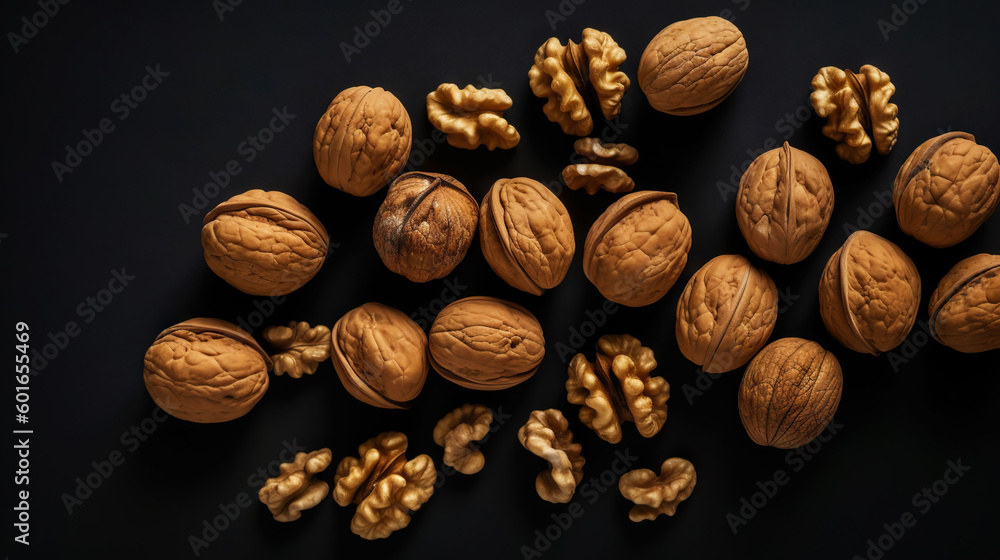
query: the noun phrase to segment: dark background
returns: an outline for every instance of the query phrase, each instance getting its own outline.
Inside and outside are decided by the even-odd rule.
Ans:
[[[614,488],[575,499],[585,511],[542,552],[544,557],[850,558],[865,551],[908,511],[917,521],[898,538],[883,537],[886,558],[989,557],[995,531],[997,351],[965,356],[939,345],[918,325],[900,350],[878,357],[849,352],[824,332],[815,293],[821,270],[853,226],[870,229],[900,245],[915,261],[923,279],[921,322],[931,290],[954,263],[975,253],[1000,251],[1000,218],[994,216],[972,238],[948,250],[930,249],[901,233],[885,200],[899,166],[920,142],[950,129],[972,132],[980,143],[1000,150],[996,71],[998,4],[991,2],[666,2],[660,1],[410,2],[348,63],[342,49],[388,2],[243,2],[222,15],[207,1],[181,3],[70,2],[17,51],[5,44],[4,163],[0,254],[3,260],[4,328],[12,335],[16,321],[28,322],[34,351],[57,339],[65,343],[54,359],[33,362],[30,421],[31,438],[30,549],[7,540],[13,558],[117,557],[186,558],[220,508],[250,496],[255,500],[199,553],[201,558],[345,556],[520,558],[568,507],[540,501],[533,480],[546,464],[521,448],[515,435],[532,409],[559,407],[583,447],[587,480],[612,467],[617,449],[638,457],[632,467],[657,469],[667,457],[686,457],[697,467],[698,486],[674,517],[634,524],[626,518],[630,505]],[[386,411],[358,403],[343,390],[329,362],[307,379],[273,378],[269,392],[246,417],[216,426],[156,419],[141,377],[143,351],[163,328],[196,315],[283,325],[292,319],[331,325],[346,311],[366,301],[382,301],[409,314],[433,305],[447,287],[443,279],[418,286],[384,269],[371,242],[371,223],[385,191],[361,200],[324,185],[314,166],[310,143],[316,121],[339,90],[362,84],[386,87],[405,104],[413,123],[414,154],[425,153],[420,169],[448,173],[462,180],[477,199],[500,177],[528,176],[556,186],[574,141],[546,119],[526,80],[534,52],[549,36],[576,40],[588,25],[610,33],[629,54],[622,68],[633,80],[641,53],[656,31],[677,20],[719,13],[734,20],[746,37],[751,60],[744,81],[724,104],[700,116],[674,117],[652,111],[637,85],[626,94],[617,129],[599,121],[594,128],[638,147],[641,161],[629,171],[640,189],[674,190],[693,227],[693,245],[684,274],[664,299],[643,309],[618,309],[595,334],[591,318],[605,301],[585,278],[580,263],[587,228],[616,196],[560,190],[576,226],[577,254],[565,282],[539,298],[517,291],[493,275],[476,244],[450,278],[464,296],[491,295],[525,304],[542,321],[549,351],[536,377],[505,392],[473,392],[451,384],[432,372],[410,411]],[[757,446],[745,435],[735,404],[742,368],[711,380],[681,356],[674,337],[674,311],[683,285],[708,259],[725,252],[746,254],[771,275],[787,301],[771,339],[800,335],[817,341],[839,357],[846,381],[835,434],[803,455]],[[409,436],[411,457],[424,452],[441,461],[430,434],[438,418],[465,402],[480,402],[510,415],[483,446],[487,461],[481,474],[448,476],[407,528],[378,543],[364,541],[348,531],[353,511],[327,500],[292,524],[273,522],[248,478],[260,468],[275,467],[285,442],[312,450],[329,446],[336,462],[382,430],[401,430]],[[233,158],[242,169],[208,206],[253,187],[286,191],[315,211],[338,244],[315,279],[281,303],[241,294],[213,275],[202,260],[198,232],[205,207],[187,224],[179,209]],[[735,223],[733,195],[719,190],[771,139],[807,150],[826,164],[837,193],[830,227],[816,251],[803,262],[785,267],[753,258]],[[565,397],[566,364],[557,344],[592,353],[599,333],[630,332],[653,349],[672,391],[667,424],[648,441],[627,424],[620,445],[607,444],[580,423]],[[839,160],[808,104],[811,78],[822,65],[856,69],[868,62],[891,74],[902,127],[894,151],[854,167]],[[521,144],[511,151],[460,150],[432,141],[423,98],[441,82],[482,85],[504,88],[515,102],[505,116],[521,131]],[[106,117],[115,127],[61,182],[51,166]],[[124,120],[111,104],[142,81],[148,64],[170,74]],[[250,162],[238,147],[284,107],[296,117]],[[781,470],[789,480],[733,534],[728,518]],[[971,469],[927,510],[912,500],[957,461]],[[0,28],[16,34],[40,7],[36,2],[4,2]],[[81,313],[121,268],[135,279],[98,313]],[[89,476],[101,484],[69,511],[63,501]],[[60,335],[70,320],[79,326],[76,336]],[[879,30],[896,13],[897,30]],[[109,457],[121,463],[101,476]]]

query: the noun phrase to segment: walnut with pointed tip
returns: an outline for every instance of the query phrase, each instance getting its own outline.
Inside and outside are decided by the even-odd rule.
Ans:
[[[301,452],[296,454],[293,463],[281,463],[279,476],[268,479],[258,493],[259,500],[268,507],[275,520],[282,522],[294,521],[300,518],[303,510],[313,508],[326,498],[330,486],[325,482],[313,479],[315,475],[325,470],[332,461],[332,453],[330,449],[324,448],[310,453]]]
[[[638,158],[638,151],[633,147],[624,143],[606,143],[597,138],[590,137],[577,139],[574,143],[574,151],[585,158],[591,163],[614,166],[624,166],[636,164]]]
[[[485,458],[476,443],[484,438],[489,431],[493,418],[492,412],[486,406],[480,405],[465,404],[444,416],[436,425],[433,432],[433,439],[437,445],[444,447],[443,464],[454,467],[456,471],[470,475],[479,472],[485,464]]]
[[[578,443],[573,443],[573,434],[568,428],[568,421],[558,409],[533,410],[526,424],[519,429],[518,438],[524,448],[549,462],[550,468],[536,476],[536,491],[543,500],[553,503],[568,503],[572,498],[576,488],[583,477],[583,468],[585,461],[581,454],[582,446]]]
[[[691,462],[685,459],[674,457],[662,462],[659,475],[648,469],[638,469],[627,472],[619,479],[619,490],[624,497],[635,504],[629,511],[630,521],[637,522],[656,519],[661,513],[673,517],[679,504],[690,497],[697,482],[696,472]]]
[[[476,88],[470,84],[463,89],[452,83],[442,83],[435,91],[428,94],[426,98],[428,117],[433,126],[447,134],[447,142],[454,147],[471,150],[484,145],[491,151],[498,147],[502,149],[511,149],[519,143],[520,136],[515,127],[503,118],[503,112],[512,106],[512,100],[502,89]]]
[[[930,297],[928,326],[931,335],[939,342],[957,351],[966,353],[983,352],[1000,348],[1000,255],[978,254],[959,262],[943,277]]]
[[[592,195],[601,190],[613,193],[622,193],[631,192],[635,185],[633,180],[622,170],[613,166],[597,164],[572,164],[563,169],[562,177],[567,186],[573,190],[584,189],[587,193]]]
[[[330,331],[328,327],[321,325],[312,327],[306,322],[291,321],[287,326],[270,326],[263,330],[263,338],[273,347],[281,351],[270,356],[274,365],[273,370],[276,375],[282,375],[286,373],[293,378],[300,378],[305,374],[314,374],[318,368],[318,365],[330,357]]]
[[[838,142],[835,149],[839,157],[853,164],[859,164],[868,160],[873,143],[880,155],[887,155],[896,143],[899,125],[897,105],[888,101],[896,91],[888,75],[872,65],[863,65],[858,73],[830,66],[821,68],[812,81],[813,92],[809,95],[811,103],[818,116],[828,119],[822,130],[824,135]]]

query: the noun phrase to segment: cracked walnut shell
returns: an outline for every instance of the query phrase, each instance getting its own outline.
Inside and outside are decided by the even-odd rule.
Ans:
[[[345,457],[338,465],[334,479],[333,499],[343,508],[353,503],[358,507],[349,527],[353,533],[369,540],[386,538],[393,532],[409,525],[412,512],[419,509],[432,496],[437,475],[433,460],[427,455],[420,455],[409,461],[404,457],[408,444],[405,434],[397,432],[384,432],[358,446],[359,458]]]
[[[826,169],[820,161],[806,152],[792,147],[786,141],[782,147],[770,150],[755,158],[741,178],[736,203],[736,214],[738,225],[751,250],[762,259],[782,264],[792,264],[805,259],[816,248],[828,226],[834,205],[834,189]]]
[[[573,443],[573,434],[568,428],[568,421],[558,409],[534,410],[528,420],[518,431],[518,438],[524,448],[549,462],[550,468],[536,476],[536,491],[543,500],[553,503],[568,503],[572,498],[576,488],[583,477],[583,468],[585,461],[581,454],[582,446],[578,443]]]
[[[196,318],[173,325],[160,333],[145,353],[143,377],[147,389],[156,404],[167,413],[183,420],[201,423],[223,422],[241,417],[252,409],[265,393],[269,385],[268,370],[271,366],[270,359],[250,334],[233,324],[219,319]]]
[[[379,87],[355,86],[340,92],[332,101],[316,125],[313,143],[314,160],[321,176],[327,184],[355,196],[369,196],[381,189],[401,170],[408,160],[412,143],[411,121],[405,107],[393,94]]]
[[[730,371],[742,366],[765,345],[773,330],[778,310],[778,291],[770,276],[741,255],[722,255],[712,259],[694,274],[688,282],[678,301],[675,332],[679,348],[685,357],[701,367],[706,374]]]
[[[897,220],[903,232],[932,247],[941,248],[952,246],[968,238],[992,215],[1000,200],[1000,165],[996,156],[986,147],[976,143],[974,136],[964,132],[949,132],[928,140],[916,148],[901,167],[894,182],[893,199]]]
[[[669,397],[669,385],[663,377],[649,375],[657,364],[650,348],[642,347],[639,340],[629,335],[604,335],[598,341],[595,363],[590,363],[582,353],[575,355],[569,365],[566,384],[567,400],[572,404],[582,405],[579,414],[580,421],[594,431],[602,439],[611,443],[618,443],[622,437],[621,423],[627,421],[634,422],[641,436],[649,438],[657,434],[663,426],[667,417],[667,401]]]
[[[447,276],[464,258],[477,229],[479,217],[479,205],[461,182],[451,176],[426,172],[410,172],[399,176],[388,189],[385,200],[378,210],[373,229],[374,245],[383,262],[390,270],[415,282],[425,282]]]
[[[630,521],[637,522],[656,519],[661,513],[673,517],[679,504],[690,497],[697,482],[696,472],[691,462],[685,459],[674,457],[662,462],[659,475],[648,469],[638,469],[627,472],[619,479],[619,490],[624,497],[635,504],[629,511]]]
[[[417,397],[424,385],[429,369],[427,354],[427,339],[422,329],[411,319],[400,311],[380,303],[366,303],[346,313],[332,328],[331,353],[338,376],[347,391],[358,400],[379,408],[408,408],[410,401]]]
[[[573,190],[583,189],[590,195],[596,194],[600,189],[613,193],[622,193],[631,192],[635,185],[633,180],[621,169],[613,166],[598,164],[572,164],[563,169],[562,177],[566,185]]]
[[[289,195],[281,192],[252,189],[219,204],[205,216],[201,236],[204,258],[211,270],[228,283],[244,293],[255,295],[278,296],[285,295],[299,288],[315,276],[322,265],[328,252],[329,242],[327,231],[315,215]]]
[[[316,474],[325,470],[332,461],[332,452],[327,447],[310,453],[301,452],[296,454],[293,463],[281,463],[279,476],[268,479],[258,493],[259,500],[267,506],[275,520],[282,522],[295,521],[301,517],[301,511],[315,507],[328,495],[329,485],[325,482],[313,479]]]
[[[1000,348],[1000,255],[978,254],[959,262],[944,276],[931,296],[929,304],[929,332],[935,340],[957,351],[967,353],[982,352]]]
[[[739,29],[729,21],[716,16],[699,17],[673,23],[662,30],[649,42],[640,59],[637,80],[651,106],[656,110],[673,115],[691,115],[704,112],[716,106],[733,92],[742,79],[748,66],[749,57],[745,40]]]
[[[485,466],[485,457],[476,444],[488,434],[493,418],[491,410],[483,405],[465,404],[444,416],[436,425],[433,432],[433,441],[444,449],[443,463],[461,473],[470,475],[478,472]]]
[[[861,230],[852,234],[827,262],[819,284],[819,300],[822,319],[829,333],[846,347],[854,351],[876,355],[890,350],[902,343],[914,325],[920,300],[921,286],[920,276],[912,260],[895,244],[871,232]]]
[[[515,127],[503,118],[503,112],[512,106],[512,100],[502,89],[476,88],[469,84],[463,89],[452,83],[442,83],[435,91],[428,94],[426,98],[428,117],[433,126],[447,134],[447,142],[454,147],[471,150],[484,145],[491,151],[498,147],[502,149],[511,149],[519,143],[520,136]]]
[[[466,388],[481,390],[500,390],[519,384],[535,374],[545,354],[545,343],[541,325],[531,312],[519,305],[492,297],[473,296],[458,300],[443,308],[431,326],[428,341],[431,366],[444,378]]]
[[[529,84],[535,96],[547,99],[542,109],[549,120],[559,124],[565,134],[585,136],[593,131],[593,118],[587,104],[594,101],[605,118],[611,119],[619,114],[622,98],[630,85],[629,78],[617,68],[626,60],[625,51],[606,33],[587,27],[582,34],[582,41],[578,44],[570,40],[565,47],[554,37],[548,39],[536,52],[533,65],[529,72]]]
[[[586,238],[583,260],[584,273],[606,299],[630,307],[640,307],[656,302],[666,294],[683,271],[691,245],[691,228],[686,216],[680,211],[675,193],[653,191],[639,191],[625,195],[607,208],[591,227]]]
[[[873,142],[879,154],[887,155],[896,143],[899,125],[897,105],[888,101],[896,91],[888,75],[872,65],[863,65],[857,73],[830,66],[821,68],[812,81],[813,92],[809,95],[811,103],[818,116],[828,119],[822,129],[823,134],[837,142],[835,150],[839,157],[853,164],[866,162],[870,154]]]
[[[314,374],[321,363],[330,357],[330,348],[331,334],[329,329],[321,324],[311,328],[308,323],[291,321],[287,327],[281,326],[275,326],[267,327],[263,332],[264,339],[272,346],[281,351],[276,354],[270,355],[275,375],[282,375],[286,373],[293,378],[300,378],[305,374]]]
[[[833,418],[841,398],[843,382],[840,364],[834,355],[815,342],[799,338],[783,338],[769,344],[749,363],[741,382],[738,397],[739,413],[746,432],[756,444],[784,449],[792,449],[806,444],[820,434]]]
[[[576,249],[573,226],[568,212],[560,200],[547,188],[537,181],[521,177],[510,179],[500,179],[495,182],[485,196],[480,207],[479,226],[481,248],[489,265],[502,279],[515,288],[537,295],[560,284],[567,274]]]

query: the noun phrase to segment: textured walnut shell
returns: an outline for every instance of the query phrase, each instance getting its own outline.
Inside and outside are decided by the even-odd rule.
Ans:
[[[503,118],[503,112],[512,106],[512,100],[502,89],[476,88],[470,85],[460,90],[456,84],[444,83],[426,97],[428,117],[433,126],[447,134],[447,142],[454,147],[471,150],[484,145],[491,151],[498,147],[502,149],[511,149],[519,143],[520,136],[515,127]]]
[[[485,457],[476,444],[488,434],[494,416],[489,408],[483,405],[465,404],[444,416],[436,425],[433,432],[433,439],[436,444],[444,448],[443,464],[454,467],[456,471],[470,475],[478,472],[485,466]]]
[[[751,250],[761,258],[781,264],[790,264],[798,262],[809,256],[819,243],[829,223],[834,203],[834,189],[826,169],[820,161],[806,152],[791,147],[786,141],[781,148],[772,149],[755,158],[741,178],[736,203],[736,214],[739,227]]]
[[[408,159],[412,142],[411,121],[402,103],[391,93],[379,87],[357,86],[342,91],[335,97],[319,120],[315,129],[313,144],[314,159],[320,175],[327,184],[355,196],[369,196],[381,189],[402,169]]]
[[[587,193],[592,195],[601,190],[613,193],[622,193],[631,192],[635,185],[633,180],[620,168],[601,164],[572,164],[563,169],[562,177],[566,185],[573,190],[584,189]]]
[[[148,392],[159,407],[174,417],[198,423],[212,423],[233,420],[249,412],[265,393],[269,385],[268,370],[271,366],[270,359],[249,333],[229,322],[217,319],[195,318],[172,326],[160,333],[145,354],[143,377]]]
[[[852,233],[839,250],[831,256],[823,272],[819,286],[819,300],[822,319],[829,333],[846,347],[854,351],[876,355],[894,348],[904,340],[914,325],[920,300],[921,286],[920,276],[912,260],[895,244],[873,233],[863,230]]]
[[[572,223],[568,212],[560,200],[542,184],[530,178],[498,179],[486,194],[480,207],[479,226],[481,248],[491,268],[512,287],[537,295],[560,284],[568,272],[575,250],[575,239]]]
[[[242,292],[254,295],[278,296],[287,294],[297,289],[314,277],[324,262],[329,247],[329,238],[326,230],[315,215],[289,195],[278,191],[266,191],[254,189],[235,196],[215,207],[204,218],[201,238],[205,261],[218,276]]]
[[[625,195],[606,209],[591,227],[585,242],[583,265],[585,274],[605,298],[623,305],[634,307],[649,305],[665,295],[683,271],[691,245],[691,228],[686,216],[680,211],[675,193],[652,191],[639,191]]]
[[[265,328],[262,334],[265,340],[280,351],[270,356],[273,363],[273,370],[276,375],[282,375],[286,373],[293,378],[300,378],[305,374],[315,374],[319,364],[325,361],[330,357],[331,342],[331,334],[328,327],[321,325],[310,327],[309,323],[291,321],[288,326],[273,326]]]
[[[578,154],[585,157],[590,163],[613,166],[625,166],[635,164],[638,159],[638,151],[633,147],[624,143],[606,143],[597,138],[580,138],[574,142],[574,151]]]
[[[741,255],[722,255],[712,259],[694,274],[688,282],[678,301],[675,332],[679,348],[686,358],[699,365],[705,373],[727,372],[742,366],[765,345],[773,330],[778,311],[778,291],[770,276]]]
[[[882,155],[888,154],[896,143],[899,125],[897,105],[889,102],[896,89],[886,73],[871,65],[863,65],[857,73],[830,66],[821,68],[812,81],[813,93],[809,94],[811,103],[818,116],[828,119],[821,132],[838,143],[835,149],[839,157],[853,164],[860,164],[867,160],[870,154],[873,141],[878,152]]]
[[[573,443],[573,434],[568,428],[568,421],[558,409],[534,410],[530,415],[529,420],[518,430],[518,438],[524,448],[549,462],[549,469],[540,473],[536,478],[536,491],[543,500],[553,503],[568,503],[572,498],[576,488],[582,479],[585,460],[581,455],[582,447],[579,443]]]
[[[428,337],[430,362],[433,368],[446,379],[464,387],[481,390],[500,390],[519,384],[535,374],[544,356],[545,343],[541,326],[536,318],[522,306],[495,298],[475,296],[458,300],[443,308],[432,325]]]
[[[356,398],[370,405],[382,408],[405,408],[422,390],[429,368],[427,357],[427,339],[422,329],[411,319],[400,311],[379,303],[367,303],[346,313],[332,328],[331,353],[336,371],[345,388]]]
[[[479,206],[463,184],[451,176],[425,172],[411,172],[399,176],[388,189],[385,200],[378,210],[373,229],[374,245],[383,262],[390,270],[416,282],[425,282],[446,276],[463,260],[475,234],[479,218]]]
[[[316,474],[325,470],[332,461],[332,452],[327,447],[307,454],[303,452],[296,454],[293,463],[281,463],[279,476],[268,479],[258,494],[260,501],[267,506],[275,520],[282,522],[294,521],[301,517],[301,511],[313,508],[326,498],[329,492],[329,484],[314,478]]]
[[[960,261],[944,276],[931,296],[929,306],[929,331],[936,340],[953,349],[967,353],[982,352],[1000,348],[1000,255],[979,254]]]
[[[741,81],[747,69],[749,58],[746,43],[741,32],[734,24],[720,17],[710,16],[675,22],[662,30],[649,42],[640,59],[637,80],[651,106],[658,111],[674,115],[693,115],[709,110],[728,97]]]
[[[689,498],[697,482],[696,472],[692,464],[685,459],[674,457],[662,462],[659,475],[648,469],[638,469],[627,472],[619,479],[619,491],[627,499],[637,504],[630,509],[629,518],[634,522],[653,520],[662,514],[673,516],[679,503]]]
[[[978,145],[972,135],[964,132],[950,132],[928,140],[916,148],[900,169],[896,177],[893,190],[893,199],[897,220],[903,232],[933,247],[942,248],[954,245],[968,238],[992,215],[1000,200],[1000,165],[997,158],[987,147]]]
[[[782,338],[766,346],[748,365],[740,386],[738,400],[740,416],[746,431],[752,440],[759,445],[790,449],[804,445],[819,435],[833,418],[841,398],[843,382],[840,364],[834,355],[815,342],[799,338]]]

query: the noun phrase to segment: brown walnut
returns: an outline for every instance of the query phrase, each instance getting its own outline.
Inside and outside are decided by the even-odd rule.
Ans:
[[[265,328],[263,332],[264,339],[272,346],[280,350],[277,354],[270,355],[275,375],[282,375],[286,373],[293,378],[300,378],[305,374],[315,374],[319,364],[330,358],[330,348],[331,334],[329,328],[322,325],[311,327],[308,323],[291,321],[287,327],[281,326],[273,326]]]
[[[868,160],[873,142],[879,154],[887,155],[896,143],[899,125],[897,105],[888,101],[896,91],[889,76],[874,66],[864,64],[857,73],[830,66],[821,68],[812,81],[813,91],[810,96],[811,103],[818,116],[828,119],[822,130],[823,134],[837,142],[835,150],[839,157],[853,164],[859,164]]]
[[[518,430],[518,438],[524,448],[549,462],[550,468],[536,476],[536,491],[543,500],[553,503],[568,503],[572,498],[577,486],[583,478],[583,468],[585,461],[581,454],[582,446],[578,443],[573,443],[573,434],[568,428],[568,421],[558,409],[534,410],[530,415],[529,420]]]
[[[332,460],[332,452],[327,447],[310,453],[301,452],[296,454],[293,462],[280,464],[280,474],[276,477],[268,479],[258,493],[259,500],[267,506],[275,520],[283,522],[295,521],[301,517],[301,511],[313,508],[326,498],[329,491],[329,484],[320,480],[315,480],[314,476],[328,467]]]
[[[471,84],[460,90],[457,85],[450,83],[443,83],[435,91],[428,94],[426,100],[428,116],[433,126],[447,134],[447,142],[454,147],[471,150],[484,145],[491,151],[498,147],[502,149],[511,149],[519,143],[520,136],[515,127],[503,118],[503,112],[512,106],[512,100],[502,89],[474,88]]]
[[[606,143],[597,138],[590,137],[577,139],[574,143],[574,151],[578,154],[585,157],[589,163],[613,166],[624,166],[636,164],[638,158],[638,151],[633,147],[624,143]]]
[[[659,475],[648,469],[638,469],[627,472],[619,479],[619,490],[624,497],[636,504],[630,510],[629,515],[630,521],[637,522],[656,519],[661,513],[673,517],[679,504],[690,497],[696,484],[697,478],[693,465],[685,459],[674,457],[662,462]]]
[[[939,342],[955,350],[966,353],[981,352],[1000,348],[1000,255],[978,254],[960,261],[944,276],[931,296],[929,304],[929,329],[932,336]]]
[[[444,447],[443,463],[464,474],[475,474],[485,466],[485,457],[476,444],[488,434],[493,418],[491,410],[483,405],[465,404],[444,416],[436,425],[433,432],[433,439],[437,445]]]

